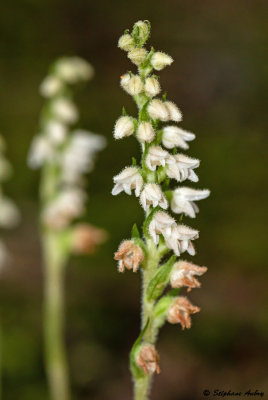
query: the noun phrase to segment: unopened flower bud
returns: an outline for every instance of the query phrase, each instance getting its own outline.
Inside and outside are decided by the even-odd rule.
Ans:
[[[143,122],[141,124],[140,122],[137,132],[137,137],[140,142],[143,143],[145,142],[150,143],[154,140],[155,136],[155,132],[150,122]]]
[[[142,346],[140,351],[136,359],[136,362],[139,367],[143,370],[145,374],[150,375],[151,375],[155,372],[160,373],[159,362],[159,355],[157,351],[153,345],[149,344],[146,344]]]
[[[148,23],[147,23],[143,21],[139,21],[134,24],[134,30],[138,28],[138,35],[137,35],[139,40],[143,42],[146,40],[147,40],[149,33],[149,27]]]
[[[119,48],[125,51],[129,51],[135,48],[135,44],[133,39],[131,35],[129,34],[124,34],[119,38],[118,45]]]
[[[167,104],[158,99],[153,99],[149,105],[147,110],[151,118],[155,120],[156,119],[158,119],[162,121],[168,121],[169,119],[169,111],[165,104]]]
[[[152,77],[150,77],[146,79],[145,84],[145,94],[149,97],[154,97],[159,94],[161,90],[159,82],[156,78]]]
[[[154,69],[158,71],[162,70],[164,68],[172,63],[173,61],[172,57],[162,52],[159,51],[154,53],[151,59],[151,63]]]
[[[96,246],[104,242],[107,238],[107,232],[92,225],[88,224],[77,224],[74,229],[72,241],[72,249],[74,253],[79,254],[93,254],[96,250]]]
[[[128,53],[128,57],[134,64],[138,66],[138,65],[142,64],[145,60],[147,56],[147,51],[143,48],[135,48]]]
[[[125,74],[122,78],[121,81],[121,85],[127,93],[128,93],[133,96],[140,94],[143,91],[144,87],[143,83],[141,79],[138,75],[133,75],[131,78],[129,74]]]
[[[137,245],[135,244],[130,240],[125,240],[127,241],[123,241],[119,247],[118,251],[115,253],[114,258],[115,260],[119,261],[118,266],[119,273],[120,272],[124,272],[125,268],[129,270],[133,270],[133,272],[137,272],[139,265],[143,262],[144,256],[142,249]]]
[[[40,86],[40,92],[43,97],[49,98],[54,96],[58,94],[62,88],[62,81],[56,77],[54,76],[47,76],[43,81]]]
[[[169,119],[176,122],[180,122],[182,119],[182,114],[178,107],[172,102],[170,101],[165,101],[164,104],[166,107],[168,111],[169,115]]]
[[[133,121],[131,117],[125,116],[121,116],[117,121],[115,125],[114,131],[114,135],[115,139],[121,139],[128,136],[132,135],[134,132],[135,127]]]
[[[191,319],[190,315],[196,313],[200,311],[200,308],[191,304],[187,298],[183,297],[177,297],[171,305],[168,310],[167,320],[172,324],[175,324],[180,323],[182,327],[182,329],[187,328],[189,329],[191,326]]]
[[[179,261],[174,264],[171,274],[170,279],[171,286],[174,288],[180,288],[185,286],[188,287],[187,292],[191,291],[192,288],[199,288],[201,285],[199,281],[193,275],[201,276],[207,271],[207,267],[201,267],[185,261]]]

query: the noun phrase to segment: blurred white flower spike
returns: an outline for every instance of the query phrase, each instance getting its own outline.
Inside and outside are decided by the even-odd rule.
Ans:
[[[10,162],[6,159],[5,154],[5,150],[6,148],[4,138],[0,134],[0,229],[8,229],[13,228],[19,224],[20,218],[20,214],[18,209],[14,202],[10,199],[4,195],[4,190],[3,186],[4,182],[10,178],[12,172],[12,168]],[[11,256],[2,240],[0,238],[0,270],[6,265]]]
[[[46,100],[41,116],[39,133],[33,138],[28,158],[28,165],[34,169],[41,169],[40,196],[41,210],[40,214],[43,254],[45,269],[45,305],[44,320],[46,355],[46,366],[51,396],[51,400],[70,400],[70,392],[63,334],[63,273],[70,254],[89,254],[94,252],[97,246],[106,240],[107,236],[105,231],[81,221],[86,209],[86,203],[88,198],[86,188],[86,176],[94,167],[97,153],[105,148],[106,142],[104,137],[86,130],[78,128],[79,112],[77,107],[73,100],[72,86],[91,79],[94,74],[94,69],[88,62],[78,57],[62,57],[51,66],[49,75],[41,82],[40,93]],[[126,129],[121,123],[120,134]],[[53,357],[56,353],[58,358]]]
[[[195,139],[195,134],[176,125],[182,121],[182,112],[175,103],[167,99],[166,92],[160,98],[161,86],[155,71],[160,71],[173,63],[173,58],[164,52],[143,47],[150,36],[150,21],[137,21],[131,32],[127,29],[118,41],[119,48],[127,52],[127,56],[138,68],[137,72],[129,71],[121,76],[120,86],[132,97],[138,108],[138,117],[127,115],[125,108],[115,124],[114,133],[115,139],[122,139],[131,136],[136,138],[140,144],[142,154],[140,165],[133,157],[132,164],[114,177],[113,196],[125,191],[129,196],[134,192],[145,213],[143,227],[139,230],[135,223],[133,227],[131,238],[123,241],[114,257],[118,262],[118,270],[141,270],[143,279],[142,300],[142,330],[130,353],[130,365],[134,383],[134,398],[138,400],[148,400],[151,384],[152,374],[160,372],[158,351],[155,346],[159,330],[166,320],[172,324],[179,323],[182,329],[191,327],[190,315],[199,312],[199,307],[192,305],[187,298],[177,295],[182,287],[187,287],[188,291],[201,285],[194,275],[201,276],[208,268],[196,266],[186,261],[177,261],[183,252],[192,256],[196,254],[193,242],[199,237],[199,231],[181,223],[182,216],[194,218],[199,210],[195,202],[207,198],[210,193],[209,189],[201,190],[178,186],[177,184],[185,181],[198,182],[198,177],[194,170],[199,167],[200,161],[178,151],[189,149],[189,142]],[[179,224],[171,213],[181,214]],[[165,290],[169,284],[174,289],[167,293]],[[133,265],[134,258],[138,261]]]

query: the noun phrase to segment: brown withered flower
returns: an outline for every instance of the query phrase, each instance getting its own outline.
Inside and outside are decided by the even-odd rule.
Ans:
[[[137,271],[144,258],[144,255],[142,250],[139,246],[135,244],[130,240],[126,240],[121,243],[118,250],[114,255],[114,259],[118,261],[118,268],[119,272],[124,272],[125,268],[129,270],[133,269],[133,273]]]
[[[89,224],[85,224],[81,223],[76,225],[74,229],[72,241],[72,249],[74,253],[79,254],[91,254],[95,252],[97,245],[101,244],[107,240],[108,235],[106,231]]]
[[[200,288],[201,284],[193,275],[201,276],[207,271],[207,267],[202,267],[198,266],[186,261],[180,261],[175,263],[170,277],[170,283],[173,288],[188,287],[187,291],[189,292],[193,288]]]
[[[143,345],[137,357],[136,361],[137,365],[145,372],[143,373],[151,375],[155,372],[160,373],[159,362],[159,355],[157,351],[154,346],[150,344],[145,344],[147,345]]]
[[[175,324],[180,323],[182,327],[182,329],[187,328],[189,329],[191,326],[191,319],[190,315],[196,313],[200,311],[200,308],[196,306],[192,305],[186,297],[177,297],[171,305],[168,310],[167,319],[171,324]]]

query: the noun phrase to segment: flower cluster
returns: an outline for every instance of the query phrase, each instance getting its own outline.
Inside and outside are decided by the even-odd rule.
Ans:
[[[3,229],[11,228],[17,225],[20,219],[20,215],[18,210],[14,202],[4,195],[2,185],[10,176],[12,171],[11,165],[4,155],[5,151],[5,142],[2,136],[0,134],[0,228]],[[8,252],[4,243],[0,240],[0,269],[5,265],[9,257]]]
[[[184,286],[190,290],[201,285],[193,275],[202,275],[207,268],[196,266],[186,261],[175,261],[184,251],[193,256],[195,252],[193,242],[200,235],[197,230],[176,221],[167,211],[169,207],[172,213],[183,215],[194,218],[199,210],[195,202],[209,196],[209,190],[202,190],[179,186],[184,181],[198,182],[196,171],[201,161],[180,152],[189,148],[189,142],[195,139],[194,134],[174,124],[182,121],[182,113],[175,103],[168,100],[165,93],[160,98],[161,87],[157,76],[154,71],[160,71],[174,61],[169,55],[153,49],[147,50],[144,46],[150,34],[150,25],[148,21],[138,21],[134,26],[132,32],[127,31],[119,38],[118,47],[127,52],[127,56],[138,68],[138,73],[127,72],[121,76],[121,87],[132,96],[139,110],[138,118],[128,115],[125,109],[115,123],[114,138],[120,139],[134,135],[141,145],[142,155],[140,166],[135,160],[114,178],[113,196],[123,192],[129,195],[134,192],[145,212],[145,221],[143,225],[143,238],[135,227],[131,240],[122,242],[114,258],[119,261],[119,272],[124,271],[125,267],[134,271],[138,269],[137,262],[141,265],[144,278],[143,309],[143,343],[135,357],[136,363],[147,375],[155,371],[159,372],[157,350],[151,347],[155,344],[157,331],[166,319],[171,323],[181,323],[182,329],[191,327],[190,315],[199,311],[198,307],[192,305],[186,298],[175,295],[165,296],[156,303],[169,281],[176,293]],[[162,258],[167,255],[171,250],[174,254],[167,263],[161,264]],[[146,318],[150,322],[146,329]],[[161,308],[162,300],[166,306]]]
[[[71,85],[90,79],[94,72],[92,66],[83,59],[76,57],[64,57],[56,61],[52,67],[50,73],[42,82],[40,88],[41,95],[47,99],[41,118],[40,133],[34,137],[31,147],[28,160],[29,164],[32,168],[43,168],[43,179],[46,183],[42,185],[41,194],[43,198],[42,219],[44,226],[58,231],[66,229],[75,220],[83,215],[87,198],[85,190],[85,175],[93,169],[96,153],[105,147],[105,139],[101,136],[75,127],[79,117],[78,110],[72,99]],[[88,234],[94,235],[102,241],[104,233],[94,231],[91,226],[88,226]]]

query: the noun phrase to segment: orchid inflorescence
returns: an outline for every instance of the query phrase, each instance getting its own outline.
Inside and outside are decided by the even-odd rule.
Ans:
[[[84,222],[79,222],[86,210],[87,193],[85,175],[93,169],[96,153],[104,148],[106,143],[104,137],[76,127],[79,115],[78,110],[72,99],[72,85],[88,80],[93,76],[93,68],[89,63],[78,57],[64,57],[56,61],[52,67],[49,74],[41,84],[40,90],[41,94],[47,100],[41,115],[40,126],[41,132],[33,140],[29,156],[29,165],[33,168],[41,168],[42,173],[40,187],[41,213],[41,235],[43,251],[45,280],[44,281],[44,330],[46,367],[51,396],[52,400],[71,400],[71,394],[67,359],[64,341],[64,295],[63,291],[64,271],[71,253],[78,254],[94,253],[97,245],[105,241],[107,235],[105,231]]]
[[[188,261],[176,260],[184,251],[193,256],[196,252],[192,242],[200,236],[197,230],[177,222],[167,211],[169,207],[172,213],[185,215],[193,219],[199,211],[195,202],[209,196],[209,190],[200,190],[177,185],[187,180],[194,182],[199,181],[195,171],[201,162],[182,153],[178,149],[187,150],[189,146],[188,142],[195,139],[195,135],[174,124],[182,121],[182,113],[174,102],[167,100],[167,94],[157,98],[161,91],[159,80],[153,71],[159,71],[174,62],[170,56],[160,51],[156,51],[152,48],[148,51],[144,46],[150,35],[150,23],[146,21],[138,21],[134,26],[131,34],[128,30],[119,38],[118,47],[127,52],[127,56],[138,68],[138,74],[128,72],[121,77],[121,87],[133,97],[139,111],[137,119],[129,115],[124,108],[121,117],[115,122],[114,135],[115,139],[121,139],[130,136],[135,136],[141,146],[142,156],[140,166],[133,157],[131,165],[114,177],[113,196],[123,192],[130,195],[134,192],[145,212],[145,219],[142,236],[135,224],[132,230],[132,238],[122,242],[114,256],[119,263],[119,271],[122,272],[126,269],[136,272],[140,266],[143,277],[142,313],[142,331],[131,351],[130,364],[135,386],[135,400],[147,399],[149,391],[151,375],[155,372],[159,373],[158,356],[155,344],[159,329],[167,319],[171,324],[180,323],[183,329],[191,326],[191,315],[199,311],[199,307],[192,305],[186,297],[178,296],[180,288],[187,287],[189,292],[192,288],[201,287],[195,275],[199,276],[206,272],[207,268],[194,265]],[[170,282],[172,290],[163,296],[163,292]],[[178,184],[173,188],[172,180]],[[171,257],[167,258],[172,251]]]
[[[10,163],[5,156],[5,149],[6,147],[4,139],[0,134],[0,229],[7,229],[15,227],[19,223],[20,215],[16,205],[12,200],[5,196],[3,189],[3,183],[10,178],[12,171],[12,167]],[[0,269],[7,263],[9,258],[9,254],[5,244],[0,239]]]
[[[62,57],[54,63],[49,74],[41,83],[40,92],[47,100],[42,113],[40,124],[41,132],[33,140],[28,160],[31,168],[43,168],[43,177],[46,182],[41,189],[42,205],[42,223],[46,227],[59,232],[67,229],[73,221],[81,217],[85,211],[85,203],[87,199],[85,188],[85,179],[84,175],[93,169],[96,153],[104,148],[106,143],[104,137],[79,128],[71,128],[77,123],[79,116],[78,110],[72,99],[71,86],[90,79],[94,73],[93,67],[86,61],[78,57]],[[87,250],[92,251],[94,244],[94,239],[101,242],[105,234],[88,224],[76,224],[73,234],[73,251]],[[88,245],[81,246],[81,240],[87,241]]]

